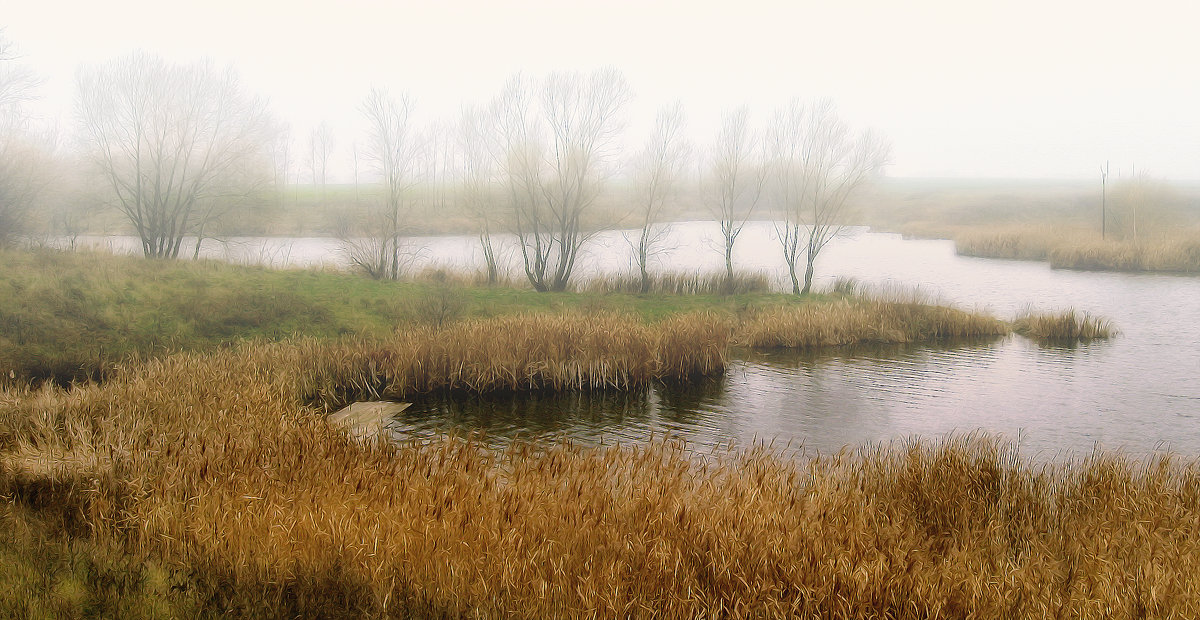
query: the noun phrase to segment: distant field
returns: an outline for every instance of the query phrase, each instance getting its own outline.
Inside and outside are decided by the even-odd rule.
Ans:
[[[976,226],[1053,224],[1100,231],[1100,182],[1008,179],[924,179],[888,178],[875,183],[855,199],[849,222],[916,235],[949,237],[956,228]],[[330,236],[348,223],[364,220],[371,205],[377,200],[376,187],[347,185],[293,186],[278,194],[262,195],[257,201],[230,211],[213,233],[227,235]],[[424,189],[408,223],[414,234],[472,233],[476,229],[470,217],[459,207],[451,190]],[[620,187],[616,187],[598,203],[593,225],[623,227],[634,226]],[[667,218],[681,221],[713,218],[694,186],[685,186],[667,212]],[[79,220],[83,233],[129,233],[128,225],[115,210],[93,207]],[[1200,184],[1171,183],[1182,221],[1200,223]],[[755,213],[756,220],[776,217],[766,199]],[[39,223],[43,231],[62,233],[48,220]]]

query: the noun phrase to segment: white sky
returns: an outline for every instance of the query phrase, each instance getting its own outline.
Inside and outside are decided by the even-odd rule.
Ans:
[[[615,66],[625,74],[634,91],[630,131],[648,129],[658,105],[681,99],[697,140],[707,140],[721,111],[745,103],[761,116],[791,98],[831,97],[852,126],[881,129],[895,145],[891,176],[1092,178],[1106,159],[1114,171],[1133,167],[1173,180],[1200,180],[1200,11],[1189,2],[961,1],[688,1],[448,0],[440,2],[335,1],[0,0],[0,26],[33,68],[44,76],[42,108],[69,118],[76,67],[105,61],[138,49],[184,61],[204,57],[236,64],[248,89],[266,96],[302,142],[311,127],[325,119],[339,132],[337,148],[348,151],[359,123],[357,107],[373,85],[411,93],[425,118],[453,117],[461,103],[487,100],[517,70],[539,75],[554,70]]]

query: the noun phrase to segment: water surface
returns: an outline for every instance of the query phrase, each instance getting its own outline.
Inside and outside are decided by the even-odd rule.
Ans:
[[[485,431],[492,439],[567,437],[588,444],[643,442],[654,436],[673,435],[701,447],[775,440],[825,452],[849,445],[980,430],[1019,440],[1023,453],[1045,455],[1090,451],[1095,445],[1139,454],[1163,448],[1200,456],[1200,277],[1051,270],[1045,263],[958,257],[950,241],[906,240],[897,235],[859,231],[833,241],[817,263],[817,287],[828,286],[837,277],[852,277],[869,286],[920,291],[932,299],[1009,318],[1026,308],[1042,311],[1070,308],[1110,318],[1122,332],[1113,340],[1073,346],[1042,346],[1017,336],[966,344],[827,351],[819,353],[755,352],[733,361],[726,376],[688,386],[657,385],[637,394],[537,395],[458,399],[437,396],[415,404],[393,425],[397,437],[424,437],[454,429]],[[228,260],[303,265],[343,262],[336,239],[244,239],[204,245],[202,254]],[[673,250],[661,259],[663,268],[720,269],[719,231],[713,222],[674,224],[668,244]],[[771,223],[754,223],[740,237],[734,261],[741,268],[768,270],[782,286],[782,262]],[[481,262],[473,237],[451,236],[412,240],[415,263],[477,268]],[[581,255],[582,276],[630,269],[629,248],[620,231],[602,234]],[[510,265],[516,265],[510,240],[500,238]],[[119,250],[124,240],[104,240]]]

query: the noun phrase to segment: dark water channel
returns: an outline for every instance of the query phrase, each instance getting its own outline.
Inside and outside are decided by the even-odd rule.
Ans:
[[[417,403],[392,425],[397,438],[421,438],[453,430],[485,432],[493,443],[518,438],[567,438],[584,443],[637,443],[668,434],[703,447],[773,440],[824,452],[861,444],[983,430],[1019,441],[1023,455],[1050,457],[1090,451],[1095,445],[1136,454],[1165,449],[1200,457],[1200,278],[1165,275],[1052,271],[1045,263],[957,257],[949,241],[905,240],[896,235],[858,231],[830,245],[817,263],[818,288],[838,277],[852,277],[871,287],[921,291],[932,300],[985,311],[1007,320],[1026,307],[1043,312],[1069,308],[1110,318],[1122,332],[1116,339],[1071,347],[1046,347],[1016,336],[985,342],[802,353],[750,352],[733,361],[726,376],[688,386],[657,385],[641,393],[502,396],[483,399],[436,397]],[[225,258],[241,261],[304,264],[339,261],[335,241],[326,239],[249,239],[224,248]],[[665,268],[720,269],[716,224],[699,222],[674,225]],[[782,262],[770,223],[756,223],[743,232],[734,261],[743,268],[768,270],[782,281]],[[580,260],[592,273],[628,270],[629,247],[617,232],[601,235]],[[444,237],[419,240],[425,261],[470,267],[479,263],[472,237]],[[219,256],[222,248],[206,248],[206,255]]]
[[[746,352],[732,364],[726,376],[690,386],[658,385],[638,394],[544,395],[468,398],[432,397],[411,407],[393,427],[397,437],[425,437],[449,431],[482,431],[496,443],[514,438],[567,438],[586,444],[643,442],[652,437],[677,436],[699,447],[772,441],[824,452],[861,444],[979,431],[999,434],[1018,442],[1024,455],[1046,458],[1089,452],[1095,446],[1137,454],[1163,449],[1200,457],[1200,278],[1164,275],[1099,273],[1052,270],[1043,263],[957,257],[950,242],[905,240],[892,234],[861,233],[834,243],[817,266],[825,285],[837,277],[853,277],[870,286],[921,291],[934,300],[990,312],[1006,320],[1026,308],[1043,311],[1072,308],[1110,318],[1122,332],[1116,339],[1073,346],[1044,346],[1017,336],[982,342],[799,353],[790,351]],[[741,265],[771,269],[779,260],[769,225],[745,232]],[[707,264],[709,225],[690,224],[674,232],[683,239],[672,263]],[[616,260],[600,269],[621,269]]]

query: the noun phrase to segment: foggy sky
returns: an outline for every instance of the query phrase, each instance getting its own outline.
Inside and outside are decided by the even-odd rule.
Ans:
[[[268,97],[301,146],[310,128],[325,119],[339,135],[337,149],[347,151],[362,127],[357,108],[373,85],[413,94],[420,119],[453,118],[462,103],[486,101],[517,71],[532,73],[613,66],[624,72],[636,96],[630,110],[630,135],[647,132],[659,105],[682,100],[696,141],[709,140],[721,111],[745,103],[761,118],[791,98],[830,97],[853,127],[875,127],[889,136],[895,146],[890,176],[1072,178],[1097,178],[1100,164],[1110,159],[1114,173],[1134,167],[1171,180],[1200,180],[1200,39],[1193,32],[1198,12],[1185,2],[1134,3],[1027,1],[988,2],[790,1],[660,2],[635,1],[573,2],[561,0],[394,2],[380,0],[261,2],[255,0],[59,2],[3,1],[0,25],[28,63],[45,78],[39,112],[69,125],[75,72],[80,64],[102,62],[138,49],[179,61],[207,57],[235,64],[249,90]]]

